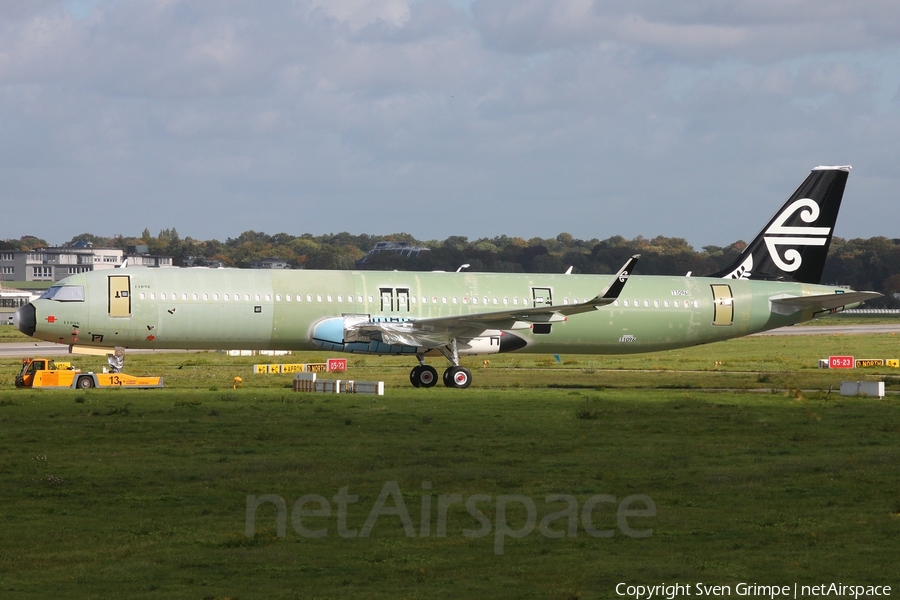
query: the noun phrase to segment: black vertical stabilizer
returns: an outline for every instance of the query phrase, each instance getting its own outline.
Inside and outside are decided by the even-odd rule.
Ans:
[[[819,284],[821,277],[850,168],[849,166],[822,166],[815,168],[784,205],[734,262],[724,270],[708,277],[742,279],[783,280]]]

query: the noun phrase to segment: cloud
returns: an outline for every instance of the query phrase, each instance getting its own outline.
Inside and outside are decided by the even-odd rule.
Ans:
[[[898,18],[889,2],[706,2],[474,1],[469,8],[440,0],[281,0],[252,4],[228,0],[135,0],[74,5],[62,2],[0,4],[0,198],[6,207],[38,203],[50,211],[84,213],[98,234],[173,227],[195,237],[229,237],[246,229],[306,231],[408,231],[423,238],[453,235],[554,235],[563,230],[587,238],[618,234],[683,236],[698,244],[724,244],[750,235],[809,169],[819,163],[858,163],[850,182],[861,178],[871,202],[890,211],[893,148],[898,128]],[[61,242],[86,228],[64,219],[41,222],[44,236]],[[749,233],[738,218],[715,224],[690,214],[721,214],[748,208]],[[21,236],[16,221],[0,222],[0,238]],[[846,222],[863,233],[874,225],[850,212]]]

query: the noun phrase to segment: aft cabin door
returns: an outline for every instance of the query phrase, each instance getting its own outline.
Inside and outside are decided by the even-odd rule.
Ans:
[[[718,326],[729,326],[733,324],[734,311],[732,290],[729,285],[716,284],[711,286],[714,302],[714,314],[713,325]]]
[[[114,317],[131,317],[131,311],[130,282],[130,276],[109,276],[109,299],[108,303],[109,309],[109,316]]]

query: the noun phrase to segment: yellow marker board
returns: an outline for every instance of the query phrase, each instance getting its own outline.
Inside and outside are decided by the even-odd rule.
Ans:
[[[856,359],[856,367],[858,368],[877,367],[881,367],[885,365],[884,359]]]

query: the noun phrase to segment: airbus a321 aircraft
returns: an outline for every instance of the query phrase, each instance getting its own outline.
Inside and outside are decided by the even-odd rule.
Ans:
[[[442,355],[452,364],[442,374],[447,387],[467,388],[473,380],[470,371],[459,364],[459,356],[510,352],[617,354],[667,350],[739,337],[805,321],[853,306],[881,295],[874,292],[855,292],[819,283],[850,167],[816,167],[730,268],[706,277],[632,275],[639,256],[632,257],[616,275],[532,274],[286,270],[121,268],[80,274],[61,280],[38,299],[18,310],[13,320],[20,331],[40,339],[70,345],[73,352],[107,349],[112,355],[117,348],[317,350],[384,355],[410,355],[419,361],[409,374],[413,387],[431,387],[437,383],[437,369],[425,363],[425,356]]]

